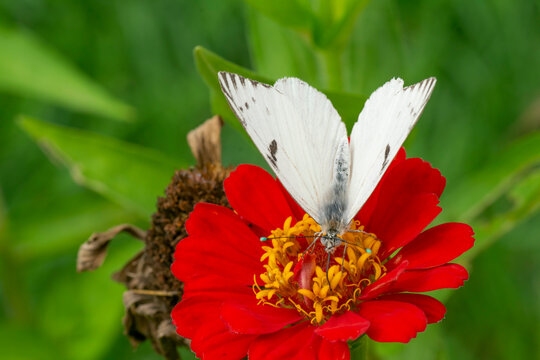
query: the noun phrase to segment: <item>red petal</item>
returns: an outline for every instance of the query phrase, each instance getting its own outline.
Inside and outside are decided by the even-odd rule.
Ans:
[[[460,265],[451,263],[439,266],[434,268],[423,270],[416,270],[406,271],[401,275],[397,281],[393,283],[388,292],[423,292],[446,288],[457,288],[462,286],[464,281],[468,279],[468,273],[466,269]]]
[[[249,285],[253,284],[253,274],[259,274],[264,270],[259,259],[263,252],[259,239],[252,233],[248,226],[243,223],[238,216],[230,210],[220,206],[208,204],[197,204],[186,224],[186,228],[190,235],[178,243],[174,256],[175,260],[171,269],[178,279],[185,282],[196,277],[216,275]]]
[[[350,360],[350,353],[349,348],[346,342],[333,342],[327,341],[323,339],[323,340],[320,346],[319,355],[318,360]]]
[[[238,359],[243,357],[247,354],[247,350],[254,336],[249,335],[238,335],[230,332],[219,316],[219,311],[220,307],[223,302],[223,298],[215,299],[209,299],[202,296],[183,299],[172,311],[172,320],[177,329],[177,333],[182,336],[187,338],[192,339],[191,348],[199,358],[210,359]],[[235,298],[235,295],[229,295],[227,299]],[[246,301],[252,301],[252,294]]]
[[[394,208],[385,214],[379,214],[373,218],[379,217],[380,221],[376,223],[373,228],[369,227],[368,231],[373,232],[382,240],[382,245],[381,250],[378,255],[381,260],[384,260],[396,250],[410,242],[414,238],[438,216],[442,209],[438,205],[439,201],[437,195],[430,193],[418,194],[411,197],[403,196],[395,199]]]
[[[446,312],[446,308],[441,302],[434,298],[428,295],[418,294],[403,293],[401,294],[396,294],[386,295],[379,298],[381,300],[388,300],[405,302],[410,303],[416,306],[421,309],[425,313],[427,320],[428,324],[440,322],[443,319]]]
[[[433,267],[444,264],[454,259],[472,247],[474,243],[474,239],[472,236],[474,233],[471,227],[465,224],[457,223],[447,223],[436,226],[421,233],[417,238],[407,245],[386,264],[387,268],[391,268],[405,260],[409,262],[409,269],[423,269]]]
[[[406,160],[406,151],[402,146],[398,151],[392,162],[388,168],[387,171],[391,169],[403,161]]]
[[[249,360],[257,360],[294,359],[298,358],[306,349],[309,351],[313,350],[313,342],[318,341],[318,337],[314,335],[314,327],[310,325],[306,321],[298,324],[281,330],[275,333],[258,337],[250,346],[248,356]],[[313,354],[313,359],[316,357]]]
[[[253,234],[250,227],[243,222],[238,215],[231,210],[227,208],[217,205],[205,203],[200,203],[195,206],[193,211],[186,222],[186,229],[189,235],[195,235],[209,238],[205,241],[215,246],[222,244],[227,247],[229,251],[234,250],[250,257],[257,259],[263,254],[259,237]]]
[[[298,312],[294,309],[276,308],[270,306],[244,303],[234,303],[230,302],[223,305],[221,309],[221,317],[232,332],[242,334],[265,334],[272,333],[302,319]]]
[[[366,287],[362,292],[360,298],[362,300],[366,300],[375,298],[384,293],[388,291],[406,269],[408,266],[408,262],[403,262],[397,267],[389,272],[383,277]]]
[[[369,328],[370,322],[364,318],[353,312],[349,311],[344,314],[339,316],[333,316],[324,324],[316,329],[315,333],[332,342],[354,340],[365,333],[368,328]]]
[[[182,298],[185,299],[192,296],[201,296],[209,298],[212,297],[220,299],[222,301],[232,296],[243,295],[253,297],[253,291],[251,287],[239,282],[235,281],[235,279],[231,279],[228,281],[224,281],[223,277],[215,274],[199,277],[191,281],[184,283],[183,294]]]
[[[213,323],[217,323],[226,327],[220,316],[220,308],[223,303],[223,298],[207,298],[203,296],[194,296],[183,300],[178,304],[174,308],[171,315],[173,323],[177,329],[177,333],[183,337],[194,339],[206,327]],[[253,301],[253,295],[249,296],[238,294],[227,294],[227,299],[234,300],[240,302],[244,301],[248,303]]]
[[[199,358],[206,360],[235,360],[244,358],[247,354],[250,345],[255,337],[256,336],[240,336],[228,333],[224,333],[206,340],[205,349],[202,356],[197,354]],[[192,346],[193,348],[193,341]]]
[[[446,183],[445,179],[441,174],[439,170],[433,168],[430,163],[419,158],[409,158],[396,166],[385,187],[383,196],[385,201],[391,201],[392,198],[400,195],[404,191],[409,194],[430,193],[435,193],[439,198],[443,191]]]
[[[402,302],[394,301],[386,301],[377,300],[361,303],[358,311],[361,316],[369,320],[371,324],[366,334],[372,339],[381,342],[401,342],[405,343],[410,341],[410,339],[416,337],[417,333],[425,330],[427,322],[424,312],[414,305]]]
[[[281,228],[287,217],[293,215],[292,211],[285,197],[276,181],[271,175],[261,168],[251,165],[240,165],[224,182],[225,193],[231,206],[235,209],[240,216],[245,219],[263,229],[270,231],[277,228]]]
[[[392,170],[406,158],[406,154],[403,146],[398,152],[394,159],[391,163],[375,189],[370,196],[359,212],[355,219],[360,220],[361,224],[368,224],[375,209],[377,204],[380,191],[382,185],[390,175]]]
[[[405,245],[420,233],[438,214],[440,210],[437,206],[439,197],[445,187],[445,180],[438,170],[432,168],[430,164],[414,157],[401,162],[390,172],[381,187],[376,208],[367,227],[370,232],[374,232],[383,242],[384,251],[378,255],[382,260],[399,248]]]
[[[230,332],[223,323],[217,322],[206,324],[198,323],[202,329],[191,342],[191,348],[198,358],[209,360],[219,360],[224,359],[229,360],[236,360],[246,357],[250,345],[256,336],[252,335],[238,335]]]
[[[178,245],[175,254],[175,260],[171,268],[172,272],[180,281],[187,282],[198,277],[216,275],[221,276],[224,280],[233,279],[236,283],[240,282],[246,285],[252,285],[254,280],[254,275],[262,273],[264,270],[257,258],[250,258],[245,256],[241,256],[239,252],[232,250],[225,246],[213,246],[208,242],[206,237],[190,236],[181,241]]]

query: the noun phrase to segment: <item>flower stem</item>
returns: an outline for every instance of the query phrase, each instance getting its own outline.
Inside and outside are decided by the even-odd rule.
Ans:
[[[366,335],[364,335],[360,337],[360,338],[353,342],[349,344],[351,356],[350,360],[367,360],[368,358],[368,339]]]

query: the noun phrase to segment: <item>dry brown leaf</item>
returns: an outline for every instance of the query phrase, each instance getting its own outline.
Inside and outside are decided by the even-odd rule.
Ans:
[[[202,167],[208,164],[221,164],[221,141],[220,139],[221,129],[223,125],[223,120],[217,115],[207,120],[201,125],[188,133],[187,140],[191,150],[197,161],[198,167]]]
[[[107,248],[110,242],[115,236],[121,232],[125,232],[142,241],[146,236],[146,232],[130,224],[121,224],[101,233],[93,233],[87,241],[80,246],[77,257],[77,271],[79,272],[95,270],[101,266],[107,254]]]

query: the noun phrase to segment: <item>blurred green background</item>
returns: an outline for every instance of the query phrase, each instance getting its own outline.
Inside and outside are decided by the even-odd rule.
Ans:
[[[537,1],[398,0],[277,0],[271,1],[241,0],[129,0],[0,0],[0,358],[7,359],[158,359],[147,342],[134,352],[122,332],[122,286],[109,279],[142,245],[125,236],[114,242],[103,267],[92,273],[75,273],[77,247],[94,231],[101,231],[125,221],[147,228],[157,195],[161,195],[175,169],[195,164],[185,141],[186,133],[216,112],[226,117],[223,139],[225,163],[261,162],[260,157],[239,129],[216,89],[215,72],[228,69],[270,82],[282,76],[297,76],[326,91],[350,127],[368,94],[393,76],[401,76],[408,85],[434,75],[439,83],[423,116],[405,145],[409,155],[427,159],[448,178],[440,221],[464,221],[474,225],[478,244],[461,260],[470,270],[471,278],[461,290],[436,294],[448,304],[447,318],[407,344],[376,344],[372,356],[384,359],[540,359],[540,165],[540,49],[539,6]]]

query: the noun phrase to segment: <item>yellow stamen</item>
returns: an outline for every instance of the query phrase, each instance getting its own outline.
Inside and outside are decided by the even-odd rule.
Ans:
[[[262,287],[257,283],[257,276],[254,280],[253,290],[260,304],[296,309],[313,324],[322,324],[334,314],[350,310],[360,302],[359,298],[363,288],[385,275],[386,270],[377,256],[381,243],[374,234],[362,232],[347,232],[341,237],[348,243],[345,255],[343,246],[338,247],[334,252],[335,256],[326,253],[320,242],[313,245],[308,253],[303,253],[315,239],[315,234],[321,231],[320,227],[307,213],[302,220],[293,224],[292,217],[286,219],[282,228],[274,229],[266,239],[271,240],[271,247],[267,242],[262,248],[264,252],[260,259],[266,271],[258,276],[263,283]],[[350,230],[365,230],[357,220],[351,224]],[[326,269],[328,257],[330,255],[330,267]]]

